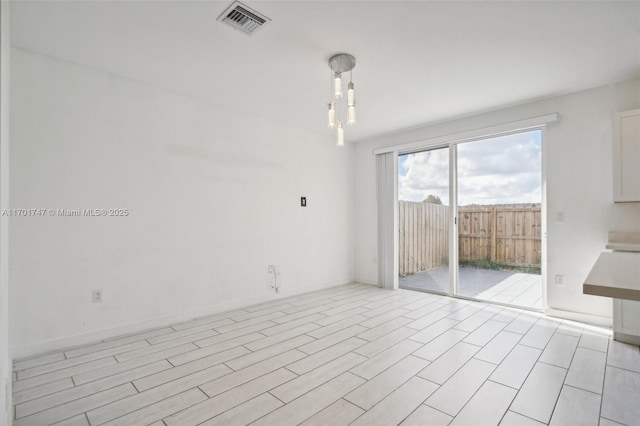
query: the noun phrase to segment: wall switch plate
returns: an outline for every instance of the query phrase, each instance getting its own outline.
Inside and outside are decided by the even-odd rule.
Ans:
[[[564,275],[563,275],[557,274],[559,275],[555,275],[555,284],[558,286],[563,286],[564,284]]]
[[[556,221],[558,224],[562,224],[565,223],[565,216],[564,212],[560,211],[558,212],[556,212]]]
[[[101,303],[103,300],[102,290],[98,290],[100,289],[96,290],[93,290],[92,297],[93,304],[94,303]]]
[[[301,207],[306,207],[307,205],[307,201],[306,197],[301,197],[300,200]]]

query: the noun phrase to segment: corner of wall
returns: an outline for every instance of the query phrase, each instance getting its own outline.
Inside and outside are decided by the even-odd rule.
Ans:
[[[8,217],[1,215],[0,220],[0,425],[11,424],[12,390],[11,391],[12,379],[11,356],[9,346],[9,331],[8,324],[9,320],[8,297],[9,293],[8,272]],[[9,1],[1,1],[0,6],[0,209],[8,208],[9,194],[9,187],[8,183],[9,173],[8,167],[9,143],[9,133],[8,129],[9,121],[9,66],[10,56]]]

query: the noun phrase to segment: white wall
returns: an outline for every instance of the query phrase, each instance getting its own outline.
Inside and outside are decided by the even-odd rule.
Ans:
[[[548,276],[553,277],[557,274],[565,275],[565,286],[548,285],[548,306],[553,309],[590,314],[607,318],[611,318],[611,299],[582,295],[582,284],[599,253],[605,250],[608,230],[640,230],[640,203],[620,204],[614,205],[612,201],[612,113],[640,107],[640,81],[632,81],[615,86],[604,87],[441,123],[402,131],[374,138],[358,144],[355,151],[356,236],[355,249],[355,277],[358,282],[377,283],[375,172],[373,149],[432,138],[524,119],[556,112],[560,113],[560,121],[548,127],[543,142],[546,153],[547,185]],[[565,212],[565,225],[553,222],[558,210]]]
[[[9,217],[0,215],[0,425],[10,424],[12,418],[10,409],[12,405],[11,391],[12,377],[11,356],[9,348],[9,282],[8,243]],[[9,74],[10,57],[9,2],[2,1],[0,5],[0,210],[8,207],[9,203]]]
[[[83,67],[14,49],[12,58],[11,207],[55,209],[124,208],[130,211],[129,217],[15,217],[11,223],[11,329],[14,354],[18,357],[119,332],[279,297],[267,286],[267,265],[279,265],[283,295],[351,282],[353,278],[353,148],[336,148],[329,133],[324,137],[259,118],[207,104],[178,94]],[[92,289],[102,289],[104,303],[92,303]],[[308,207],[300,208],[300,196],[307,196]]]

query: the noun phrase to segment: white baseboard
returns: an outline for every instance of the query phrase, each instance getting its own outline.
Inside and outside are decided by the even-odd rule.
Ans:
[[[354,282],[354,283],[371,285],[374,286],[378,287],[378,283],[372,280],[364,279],[356,279]]]
[[[79,335],[68,336],[49,340],[29,345],[12,348],[11,355],[14,360],[43,355],[49,352],[100,342],[101,340],[123,335],[141,332],[152,329],[166,327],[178,323],[201,317],[272,301],[279,299],[353,283],[349,282],[331,282],[320,285],[299,287],[257,298],[230,301],[213,305],[203,308],[165,316],[117,327],[107,328]]]
[[[606,327],[612,327],[612,317],[606,317],[589,314],[550,308],[545,309],[545,315],[580,322],[582,322],[594,325]]]

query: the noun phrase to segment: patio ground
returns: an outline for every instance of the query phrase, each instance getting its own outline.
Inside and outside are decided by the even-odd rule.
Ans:
[[[541,275],[523,273],[505,270],[492,270],[469,267],[459,267],[459,280],[460,296],[530,308],[542,309],[542,280]],[[444,266],[399,278],[399,284],[401,288],[428,291],[448,294],[448,267]]]

